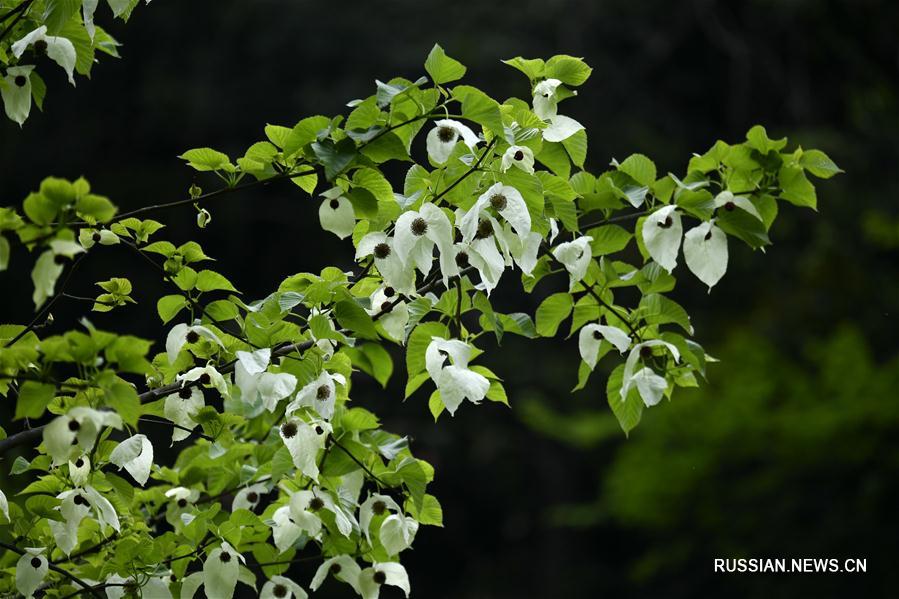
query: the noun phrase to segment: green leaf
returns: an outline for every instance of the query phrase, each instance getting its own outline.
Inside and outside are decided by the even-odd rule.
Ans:
[[[631,388],[625,400],[621,399],[620,392],[622,384],[624,365],[620,364],[613,370],[608,379],[606,391],[608,404],[626,435],[638,425],[641,419],[644,405],[635,386]]]
[[[837,174],[844,173],[823,151],[813,149],[804,151],[798,162],[802,167],[813,175],[820,178],[828,179]]]
[[[284,141],[283,152],[285,156],[290,156],[297,152],[310,143],[318,139],[320,135],[323,131],[327,130],[330,125],[330,119],[323,116],[311,116],[303,119],[296,124]]]
[[[519,56],[511,59],[503,60],[502,62],[524,73],[532,82],[537,79],[544,76],[545,62],[541,59],[525,59]]]
[[[594,256],[599,256],[617,253],[625,248],[633,237],[632,233],[622,227],[613,224],[609,224],[594,228],[585,233],[593,238],[591,242],[592,251]]]
[[[222,275],[216,272],[209,270],[202,270],[197,275],[196,288],[201,291],[206,292],[215,290],[219,290],[237,292],[237,289]]]
[[[781,150],[787,143],[787,139],[783,138],[778,140],[771,140],[768,136],[765,128],[757,124],[747,132],[747,139],[749,146],[755,149],[765,156],[770,150]]]
[[[569,293],[560,292],[549,296],[541,303],[536,312],[536,328],[538,335],[546,337],[551,337],[555,335],[561,322],[570,315],[573,305],[573,300]]]
[[[35,495],[28,498],[25,503],[25,507],[28,512],[40,518],[45,518],[56,521],[63,521],[63,518],[58,508],[62,502],[57,498],[45,495]]]
[[[90,223],[105,223],[111,220],[115,215],[117,210],[114,204],[108,199],[99,195],[87,194],[78,198],[75,205],[76,213],[83,219]]]
[[[574,57],[566,55],[556,55],[549,59],[545,64],[544,75],[548,78],[554,78],[569,86],[578,86],[584,83],[589,77],[592,72],[592,68],[587,65],[581,58]]]
[[[462,102],[462,113],[464,117],[482,125],[500,137],[504,136],[504,131],[499,104],[483,92],[471,86],[461,85],[453,88],[453,97]]]
[[[34,419],[40,418],[43,414],[47,406],[54,397],[56,389],[55,385],[31,381],[27,381],[22,384],[20,388],[16,405],[15,419],[27,418]]]
[[[645,186],[650,186],[655,182],[657,173],[655,164],[643,154],[633,154],[618,165],[618,170],[627,174],[639,184]]]
[[[312,143],[312,149],[318,159],[324,167],[326,179],[332,180],[349,166],[357,155],[355,143],[352,139],[346,138],[336,143],[329,139],[318,142]]]
[[[778,178],[782,190],[781,197],[794,205],[802,207],[809,207],[816,210],[817,201],[814,186],[808,181],[802,168],[785,165],[780,169]]]
[[[374,378],[385,388],[393,371],[393,361],[389,353],[382,345],[375,343],[366,343],[355,347],[345,349],[352,358],[354,364]]]
[[[189,150],[178,157],[188,162],[191,167],[198,171],[214,171],[220,169],[231,163],[229,157],[225,154],[207,147],[203,147]]]
[[[405,508],[413,518],[414,518],[422,525],[426,525],[443,526],[443,512],[442,507],[437,498],[429,494],[425,494],[422,500],[420,508],[416,507],[415,503],[407,500],[405,504]]]
[[[163,324],[165,324],[172,320],[181,310],[187,307],[188,303],[185,297],[181,295],[168,295],[159,299],[157,303],[157,312]]]
[[[350,330],[352,336],[356,336],[368,339],[377,339],[378,337],[372,318],[359,303],[353,300],[344,300],[337,303],[335,307],[335,318],[341,326]]]
[[[456,60],[446,55],[443,49],[439,44],[435,44],[428,56],[424,65],[425,69],[435,84],[441,84],[457,80],[463,77],[466,72],[466,67]]]
[[[409,336],[406,354],[407,372],[410,378],[425,370],[425,352],[433,336],[445,338],[448,336],[448,330],[445,325],[437,322],[427,322],[418,325]]]

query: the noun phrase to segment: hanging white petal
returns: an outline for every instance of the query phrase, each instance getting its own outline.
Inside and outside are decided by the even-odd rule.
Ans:
[[[168,359],[170,364],[174,364],[183,346],[188,343],[195,343],[201,338],[206,338],[224,348],[223,344],[216,334],[206,327],[199,325],[189,325],[182,323],[173,327],[167,336],[166,343],[166,350]]]
[[[30,75],[34,68],[33,64],[7,68],[3,83],[0,87],[0,95],[3,101],[6,114],[10,119],[22,126],[29,115],[32,102],[32,89]]]
[[[629,347],[631,340],[628,334],[617,327],[597,324],[588,324],[581,328],[579,335],[579,348],[580,354],[585,363],[592,369],[595,367],[598,357],[599,348],[604,339],[613,345],[620,353],[624,353]]]
[[[373,255],[375,265],[387,284],[394,288],[399,293],[409,295],[415,293],[415,274],[414,267],[407,268],[404,261],[394,247],[394,240],[390,238],[383,232],[376,232],[365,235],[359,242],[356,253],[356,261],[369,255]]]
[[[288,450],[295,466],[306,476],[316,481],[319,473],[317,462],[318,452],[323,449],[326,440],[331,431],[331,425],[323,420],[311,425],[295,417],[283,423],[279,428],[279,434]]]
[[[549,118],[549,125],[542,131],[544,140],[551,142],[561,142],[570,137],[579,131],[586,129],[583,125],[574,119],[563,115],[556,115]]]
[[[573,241],[559,244],[552,250],[553,256],[565,267],[569,274],[570,278],[570,283],[569,290],[572,290],[585,276],[590,263],[592,259],[592,252],[590,244],[592,237],[588,236],[583,236]]]
[[[122,426],[122,419],[113,412],[96,410],[81,406],[73,407],[66,415],[59,416],[50,422],[43,430],[43,442],[48,454],[52,457],[54,465],[58,465],[67,461],[74,454],[79,455],[92,449],[98,435],[103,428],[108,426],[120,430]]]
[[[711,289],[723,276],[727,270],[728,256],[727,235],[711,221],[702,223],[685,234],[683,247],[685,261],[689,269],[704,283]]]
[[[15,577],[16,589],[27,599],[32,599],[34,592],[40,587],[47,575],[49,568],[47,558],[42,555],[46,548],[26,548],[24,553],[19,559],[16,564],[16,570]]]
[[[325,230],[333,233],[341,239],[349,237],[355,228],[356,218],[353,206],[349,199],[344,196],[342,188],[336,187],[323,193],[324,200],[321,204],[318,212],[321,226]]]
[[[533,103],[534,113],[543,120],[547,120],[557,114],[557,102],[556,94],[558,87],[563,83],[557,79],[551,78],[540,82],[534,87],[533,94]]]
[[[529,174],[534,174],[534,168],[535,160],[533,152],[529,147],[513,145],[508,148],[504,153],[501,160],[501,168],[504,173],[514,166]]]
[[[192,418],[205,406],[204,395],[201,389],[197,387],[183,389],[166,397],[164,405],[164,417],[182,428],[172,428],[172,443],[185,439],[198,424]]]
[[[658,375],[649,367],[642,368],[639,372],[635,372],[642,353],[646,350],[655,347],[664,347],[672,356],[676,362],[680,362],[680,353],[676,346],[672,344],[659,339],[653,339],[636,344],[631,350],[626,361],[622,377],[622,386],[620,392],[621,402],[625,401],[631,388],[636,386],[641,397],[648,407],[657,404],[667,387],[667,383],[664,378]]]
[[[726,190],[719,193],[714,199],[715,208],[722,208],[727,211],[731,211],[738,208],[752,215],[760,221],[764,221],[757,208],[750,199],[743,196],[736,196],[731,192]]]
[[[47,27],[42,25],[11,45],[11,49],[14,56],[20,58],[28,46],[40,43],[45,45],[46,55],[64,69],[71,84],[76,85],[73,76],[76,63],[76,52],[73,43],[64,37],[46,35]]]
[[[371,544],[370,529],[371,520],[376,516],[382,515],[391,511],[395,513],[402,513],[400,506],[389,496],[373,493],[368,498],[360,507],[360,515],[359,522],[363,533],[366,537],[367,541]]]
[[[467,126],[457,121],[449,119],[435,121],[434,127],[428,134],[426,138],[426,146],[429,158],[435,165],[443,165],[449,158],[456,144],[461,139],[473,151],[479,142],[478,136]]]
[[[670,273],[675,267],[683,233],[681,218],[674,205],[669,205],[655,211],[644,220],[642,230],[644,244],[651,257],[663,268]]]
[[[299,585],[284,576],[275,575],[263,585],[258,599],[307,599],[308,595]]]
[[[220,546],[210,552],[203,564],[203,584],[206,595],[211,598],[222,599],[229,599],[233,596],[240,572],[239,563],[243,558],[229,543],[223,542]]]
[[[357,594],[362,594],[359,583],[359,578],[361,573],[361,569],[354,559],[348,555],[340,555],[327,559],[320,565],[312,579],[309,586],[311,591],[316,591],[321,585],[329,574],[337,580],[347,583],[355,590]]]
[[[470,346],[460,340],[448,340],[434,336],[426,351],[426,369],[440,392],[441,401],[452,416],[463,400],[467,399],[476,404],[483,400],[490,386],[489,380],[484,376],[469,369],[468,362],[471,352]]]
[[[411,590],[408,575],[405,569],[400,563],[392,562],[383,562],[375,563],[370,567],[363,570],[359,576],[359,585],[361,593],[363,599],[377,599],[382,585],[387,584],[402,589],[407,598]]]
[[[125,468],[138,484],[144,486],[149,477],[154,455],[153,446],[149,439],[143,434],[137,434],[119,444],[110,455],[109,461],[120,468]]]

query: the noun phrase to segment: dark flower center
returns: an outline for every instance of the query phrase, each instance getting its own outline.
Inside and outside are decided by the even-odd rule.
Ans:
[[[281,431],[282,435],[286,438],[291,438],[296,435],[298,430],[297,425],[293,422],[284,423],[281,427]]]
[[[385,288],[383,292],[385,297],[389,298],[394,296],[396,292],[394,288],[389,286]]]
[[[523,160],[524,156],[524,154],[522,150],[517,150],[513,156],[514,160],[519,161]]]
[[[66,257],[63,255],[59,254],[55,256],[54,255],[54,260],[55,264],[59,265],[63,265],[66,261]]]
[[[309,504],[309,509],[312,511],[318,511],[324,507],[324,503],[322,499],[318,497],[313,497]]]
[[[42,560],[38,557],[33,557],[30,562],[32,567],[36,569],[41,567],[42,563]]]
[[[316,398],[322,401],[326,400],[330,397],[331,393],[330,388],[326,385],[322,385],[317,388],[316,394]]]
[[[177,577],[173,574],[171,574],[169,578],[170,580],[170,582],[174,583],[178,581]]]
[[[602,339],[602,335],[599,330],[594,330],[592,335],[595,340],[600,340]]]
[[[463,268],[467,267],[469,264],[469,255],[463,251],[458,253],[455,257],[455,261],[458,267]]]
[[[507,205],[507,199],[504,195],[500,194],[495,194],[490,199],[490,204],[495,210],[499,212],[505,209]]]
[[[321,435],[324,431],[324,430],[321,426],[317,425],[316,426],[314,430],[317,435]]]
[[[331,209],[333,210],[337,210],[339,206],[339,201],[336,199],[332,199],[329,204]]]
[[[187,506],[187,500],[183,498],[181,498],[177,501],[177,505],[179,508],[183,508]]]
[[[476,239],[486,239],[490,237],[493,233],[493,229],[492,225],[490,221],[486,219],[481,219],[478,224],[476,236]]]
[[[705,234],[704,240],[710,240],[712,236],[712,233],[711,228],[706,235]]]
[[[273,588],[273,592],[274,596],[279,598],[287,596],[287,589],[284,585],[278,584]]]
[[[99,243],[101,240],[101,236],[99,232],[95,232],[92,236],[92,240],[96,243]]]
[[[187,387],[184,387],[179,390],[179,396],[180,398],[185,400],[189,399],[192,395],[192,393],[191,389]]]
[[[417,236],[421,236],[425,234],[428,229],[428,224],[423,218],[419,217],[412,221],[410,228],[413,234]]]
[[[76,420],[70,420],[68,424],[68,429],[73,432],[78,431],[80,428],[80,423]]]
[[[24,87],[27,82],[27,78],[23,75],[19,75],[15,77],[14,82],[17,87]]]
[[[380,307],[380,311],[385,313],[391,311],[393,307],[393,304],[389,301],[384,301]]]
[[[251,492],[246,495],[247,500],[251,503],[255,503],[258,501],[259,497],[258,493],[254,492]]]
[[[329,569],[329,570],[333,576],[341,572],[341,565],[337,563],[332,563]]]
[[[735,205],[733,201],[729,201],[724,204],[724,208],[728,211],[732,211],[735,209]]]
[[[645,359],[651,357],[652,355],[652,348],[648,346],[643,346],[640,350],[640,356]]]
[[[384,572],[380,571],[376,571],[373,576],[373,580],[376,584],[381,585],[386,582],[386,576]]]
[[[83,459],[82,458],[78,458],[74,464],[76,468],[80,468],[83,467],[84,463]]]
[[[81,495],[75,495],[73,499],[73,504],[78,505],[86,506],[89,504],[88,503],[85,498]]]
[[[450,127],[444,126],[439,128],[437,134],[440,141],[444,143],[449,143],[455,140],[457,134],[455,130]]]
[[[34,43],[33,49],[34,48],[35,53],[41,55],[45,54],[48,48],[48,43],[44,40],[39,40]]]
[[[207,373],[203,373],[198,379],[200,383],[204,385],[208,385],[210,383],[211,379],[209,374]]]
[[[386,506],[385,502],[379,500],[375,502],[372,506],[372,510],[374,514],[379,515],[383,514],[386,510]]]
[[[386,243],[382,243],[377,244],[374,248],[374,256],[379,259],[385,259],[389,256],[391,252],[391,247]]]
[[[198,333],[194,331],[189,331],[186,336],[186,341],[189,343],[196,343],[198,342],[200,338]]]
[[[226,552],[222,552],[219,557],[219,558],[223,563],[227,563],[231,561],[231,557],[230,553]]]
[[[660,228],[666,229],[671,227],[673,223],[672,217],[670,215],[666,217],[664,221],[657,223]]]

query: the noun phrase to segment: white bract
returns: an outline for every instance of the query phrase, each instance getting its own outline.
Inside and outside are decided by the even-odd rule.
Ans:
[[[676,346],[662,340],[654,339],[637,344],[631,350],[624,367],[620,395],[622,402],[625,401],[631,388],[636,387],[641,398],[647,407],[655,406],[660,400],[668,385],[664,377],[660,376],[651,368],[646,366],[636,371],[638,361],[641,359],[644,349],[650,350],[654,347],[664,347],[672,356],[677,363],[680,359],[680,354]]]
[[[363,569],[359,575],[359,585],[360,593],[363,599],[377,599],[382,585],[386,584],[400,588],[408,598],[411,589],[407,572],[401,564],[396,562],[375,563],[370,567]]]
[[[316,459],[319,451],[323,449],[326,440],[331,431],[331,425],[325,421],[316,421],[311,424],[297,418],[290,418],[279,427],[279,434],[288,450],[295,466],[306,476],[314,480],[318,479],[319,470]]]
[[[6,496],[2,490],[0,490],[0,512],[2,512],[5,518],[8,523],[10,521],[8,500],[7,500]]]
[[[334,233],[338,238],[343,239],[351,235],[356,223],[355,211],[350,200],[343,195],[344,191],[339,187],[335,187],[322,193],[321,196],[325,198],[320,205],[318,213],[321,226],[324,230]]]
[[[579,335],[579,349],[581,357],[591,370],[595,367],[598,357],[600,346],[604,341],[611,343],[620,353],[624,353],[629,347],[631,340],[628,334],[617,327],[597,324],[588,324],[581,328]]]
[[[77,451],[78,455],[88,451],[92,448],[102,428],[108,426],[118,429],[122,428],[122,419],[113,412],[101,411],[81,406],[73,407],[66,415],[59,416],[50,422],[43,430],[43,442],[55,465],[65,462]]]
[[[533,98],[534,113],[549,124],[542,132],[544,140],[551,142],[562,142],[584,128],[580,123],[569,117],[558,114],[558,91],[562,83],[560,80],[550,78],[539,83],[534,87]]]
[[[75,85],[74,72],[76,61],[76,52],[73,43],[68,39],[64,37],[47,35],[47,27],[43,25],[32,31],[19,40],[12,44],[11,49],[14,57],[18,60],[29,46],[43,47],[47,56],[65,70],[70,84]]]
[[[87,453],[78,457],[74,461],[70,460],[68,463],[69,469],[69,477],[74,486],[83,486],[88,480],[91,469],[91,464]]]
[[[258,599],[307,599],[308,595],[299,585],[286,577],[275,575],[263,585]]]
[[[84,228],[79,231],[79,242],[85,250],[92,248],[95,244],[106,245],[114,245],[119,243],[120,239],[116,234],[109,230],[105,229],[98,230],[89,228]]]
[[[182,323],[173,327],[167,336],[166,343],[166,349],[168,360],[172,365],[177,359],[178,355],[185,344],[190,343],[196,343],[201,338],[205,338],[224,348],[224,345],[215,333],[206,327],[199,324],[191,325]]]
[[[514,166],[530,174],[534,174],[534,167],[535,161],[533,151],[529,148],[525,146],[512,145],[504,153],[501,160],[501,168],[504,173]]]
[[[146,483],[152,466],[154,453],[152,443],[144,434],[137,434],[122,442],[112,451],[109,458],[112,463],[120,468],[124,467],[135,480],[143,487]]]
[[[662,208],[649,215],[643,223],[642,230],[644,244],[651,257],[663,268],[670,273],[675,267],[683,233],[681,218],[674,205],[670,205]]]
[[[359,521],[362,531],[369,543],[371,543],[370,530],[370,525],[374,516],[389,513],[387,510],[402,514],[402,509],[391,497],[373,492],[360,507],[360,514]]]
[[[714,220],[702,223],[685,234],[683,247],[685,260],[688,267],[697,277],[711,289],[723,276],[727,270],[728,256],[727,236],[721,229],[714,225]]]
[[[454,274],[454,264],[452,260],[453,231],[449,219],[443,211],[432,203],[426,203],[417,211],[407,211],[400,215],[396,222],[393,247],[398,254],[406,269],[417,268],[424,276],[430,272],[433,261],[433,250],[436,245],[439,252],[441,269],[445,285],[448,277]]]
[[[472,152],[480,141],[477,135],[467,126],[457,121],[449,119],[435,121],[434,126],[426,137],[426,144],[428,155],[432,162],[437,165],[442,165],[447,162],[454,149],[457,142],[461,139]]]
[[[731,191],[721,191],[714,199],[715,208],[723,208],[728,211],[738,208],[752,215],[760,221],[764,221],[757,208],[750,199],[743,196],[735,196]]]
[[[286,409],[286,414],[290,415],[301,407],[309,407],[325,420],[330,420],[333,415],[337,396],[336,384],[346,385],[346,379],[342,374],[323,371],[320,375],[297,392],[295,399],[289,403]]]
[[[230,399],[230,393],[227,382],[222,374],[213,366],[208,365],[203,367],[195,367],[183,374],[178,376],[176,380],[181,383],[183,388],[192,383],[199,382],[201,385],[214,387],[224,399]]]
[[[210,552],[203,564],[203,586],[207,597],[214,598],[228,599],[232,597],[240,574],[240,562],[246,561],[228,542],[223,542],[220,546]]]
[[[3,101],[6,114],[10,119],[22,126],[29,116],[32,98],[31,74],[34,68],[33,64],[7,68],[5,78],[0,82],[0,95]]]
[[[310,590],[315,591],[319,588],[329,574],[337,580],[347,583],[355,590],[357,594],[362,594],[359,582],[360,575],[362,570],[353,558],[347,555],[339,555],[325,560],[318,568],[309,586]]]
[[[261,405],[270,412],[274,411],[280,401],[288,397],[295,391],[297,380],[294,375],[287,373],[271,373],[266,371],[270,363],[271,350],[267,347],[253,352],[236,351],[237,360],[234,373],[235,384],[241,391],[241,401],[250,406]]]
[[[356,261],[370,255],[374,256],[374,263],[387,285],[392,287],[398,292],[406,295],[415,293],[415,276],[413,268],[406,268],[404,260],[395,249],[394,240],[382,232],[375,232],[365,235],[359,242],[356,253]]]
[[[441,401],[452,416],[463,400],[467,399],[476,404],[483,400],[490,386],[489,380],[484,376],[469,369],[468,364],[472,350],[468,344],[458,340],[448,340],[438,337],[433,337],[426,350],[426,369],[439,390]]]
[[[366,311],[372,316],[380,315],[378,319],[378,323],[389,337],[401,344],[405,344],[405,329],[409,319],[409,312],[407,303],[399,297],[393,288],[381,286],[370,297],[371,308]],[[449,250],[454,253],[454,247]]]
[[[258,505],[262,495],[266,494],[268,490],[267,486],[263,483],[257,483],[240,489],[235,495],[232,505],[232,511],[240,509],[245,509],[251,511]]]
[[[205,406],[203,391],[197,387],[185,388],[166,397],[164,404],[164,417],[182,428],[172,428],[172,443],[183,440],[188,437],[197,424],[192,418]]]
[[[458,226],[461,231],[465,241],[470,242],[479,236],[484,237],[482,217],[486,215],[487,209],[491,207],[508,222],[522,239],[526,238],[531,231],[531,217],[521,193],[513,187],[497,183],[486,190],[478,199],[472,208],[465,213],[458,222]]]
[[[15,575],[16,589],[27,599],[31,599],[34,593],[42,584],[49,570],[48,560],[42,555],[46,548],[41,547],[39,548],[26,548],[25,551],[16,563],[16,571]]]
[[[590,244],[592,237],[588,236],[583,236],[573,241],[561,243],[556,246],[552,251],[553,256],[565,267],[569,274],[570,278],[569,290],[573,290],[576,285],[583,279],[592,260],[592,252]]]

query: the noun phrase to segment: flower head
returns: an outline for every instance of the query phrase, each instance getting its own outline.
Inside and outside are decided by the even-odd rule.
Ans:
[[[460,138],[472,151],[480,141],[476,134],[467,126],[457,121],[449,119],[444,119],[435,122],[435,126],[428,134],[426,140],[427,151],[430,159],[437,165],[443,165],[448,159]]]
[[[593,237],[587,236],[583,236],[573,241],[559,244],[552,250],[553,256],[564,266],[569,273],[570,277],[570,290],[574,288],[585,276],[590,263],[592,259],[592,253],[590,243]]]
[[[468,364],[472,349],[468,344],[458,340],[448,340],[438,337],[433,337],[426,350],[426,369],[438,388],[442,402],[451,416],[466,397],[475,404],[483,400],[490,386],[490,382],[484,376],[469,369]]]
[[[355,211],[352,204],[348,198],[344,196],[344,191],[339,187],[334,187],[321,194],[324,199],[319,208],[319,219],[323,229],[333,233],[341,239],[349,237],[352,233],[356,223]]]

